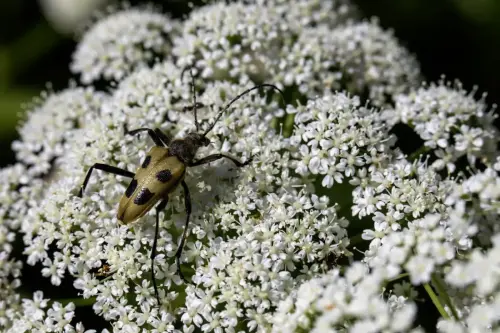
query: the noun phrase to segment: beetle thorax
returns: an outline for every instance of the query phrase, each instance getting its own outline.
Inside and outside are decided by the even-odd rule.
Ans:
[[[200,147],[209,145],[210,141],[202,135],[196,132],[192,132],[187,135],[185,139],[177,139],[172,141],[169,146],[169,155],[175,156],[185,164],[189,164],[193,161],[197,151]]]

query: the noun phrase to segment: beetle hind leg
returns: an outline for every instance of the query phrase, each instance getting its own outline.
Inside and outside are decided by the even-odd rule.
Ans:
[[[89,170],[87,173],[83,183],[78,193],[78,197],[82,197],[85,189],[90,179],[91,174],[94,169],[100,170],[109,173],[125,177],[132,178],[133,178],[135,174],[126,170],[120,168],[105,164],[99,163],[95,163]]]
[[[166,206],[168,202],[168,197],[163,200],[158,205],[156,209],[156,222],[154,239],[152,248],[151,253],[151,267],[153,286],[156,298],[159,306],[161,306],[161,302],[159,296],[155,275],[154,265],[154,261],[156,254],[157,241],[159,232],[159,214]]]
[[[182,183],[185,199],[186,220],[182,236],[176,254],[176,258],[177,270],[179,275],[184,282],[188,283],[183,274],[182,275],[180,260],[185,242],[188,232],[188,228],[191,212],[191,200],[189,190],[187,185],[183,179]]]

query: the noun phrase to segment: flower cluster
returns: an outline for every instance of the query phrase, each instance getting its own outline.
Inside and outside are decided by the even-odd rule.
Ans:
[[[270,79],[272,71],[271,63],[279,52],[283,44],[291,42],[294,35],[275,7],[258,4],[245,4],[238,2],[228,4],[217,2],[193,11],[183,25],[181,35],[174,40],[173,52],[177,58],[177,65],[182,66],[191,65],[199,69],[203,78],[217,80],[232,79],[244,83],[249,81],[260,82]]]
[[[352,180],[357,176],[364,177],[386,164],[392,157],[393,153],[390,149],[394,141],[392,137],[387,134],[388,130],[376,111],[360,105],[360,100],[356,97],[350,97],[342,93],[336,94],[327,94],[319,98],[309,100],[305,106],[294,107],[289,105],[286,113],[295,114],[295,128],[290,140],[292,145],[298,147],[297,153],[293,153],[295,172],[305,176],[310,174],[322,176],[321,185],[330,189],[335,183],[342,183],[345,178]]]
[[[13,245],[16,237],[16,234],[22,226],[22,222],[26,217],[30,209],[36,205],[42,193],[43,184],[41,180],[33,179],[29,174],[28,170],[21,164],[14,165],[0,170],[0,329],[8,328],[12,324],[13,316],[21,309],[20,300],[20,296],[17,290],[21,283],[20,279],[22,266],[22,262],[14,258],[14,249]]]
[[[438,214],[428,214],[423,218],[409,222],[407,227],[398,232],[394,232],[388,235],[381,241],[371,243],[364,260],[372,267],[384,267],[389,271],[388,278],[394,278],[404,270],[408,273],[412,283],[416,285],[429,282],[433,273],[435,274],[439,272],[436,267],[441,266],[455,258],[456,252],[453,243],[464,239],[473,236],[475,231],[474,227],[468,228],[462,228],[463,233],[452,235],[447,231],[460,229],[456,225],[462,225],[467,222],[456,216],[445,219]]]
[[[370,22],[355,22],[332,29],[326,25],[321,25],[303,30],[295,43],[286,45],[282,51],[276,74],[273,79],[287,86],[294,85],[298,86],[301,93],[312,97],[325,91],[344,90],[370,100],[375,106],[381,106],[391,102],[391,96],[407,91],[419,83],[419,70],[413,57],[402,47],[397,42],[391,32],[383,31],[376,21]]]
[[[364,240],[381,240],[390,233],[401,230],[409,220],[422,217],[427,213],[443,213],[446,209],[444,202],[449,192],[450,183],[442,180],[436,172],[428,168],[426,164],[418,161],[413,163],[401,159],[395,161],[390,165],[370,174],[364,184],[354,189],[353,196],[352,214],[359,217],[372,216],[374,230],[364,230],[363,236]]]
[[[475,302],[460,309],[461,313],[460,322],[453,320],[441,321],[438,326],[441,332],[465,332],[464,325],[471,332],[488,332],[497,330],[500,326],[500,317],[499,306],[500,294],[499,290],[500,284],[500,275],[498,272],[500,249],[500,233],[491,238],[492,248],[486,252],[476,249],[472,252],[467,260],[454,262],[451,266],[450,271],[446,279],[450,286],[464,291],[467,295],[466,300],[474,298]],[[463,300],[455,300],[457,304],[458,302],[463,303]]]
[[[223,151],[238,155],[244,160],[254,155],[252,166],[238,172],[227,162],[189,169],[186,178],[193,205],[191,232],[183,259],[185,266],[193,265],[192,278],[197,287],[187,286],[186,311],[168,304],[177,300],[183,282],[178,276],[173,258],[185,218],[182,194],[172,196],[167,210],[161,219],[157,255],[155,259],[157,276],[164,307],[157,309],[150,280],[146,278],[152,272],[149,254],[154,238],[154,213],[144,217],[142,225],[132,228],[116,227],[116,203],[124,191],[124,183],[112,175],[95,175],[90,179],[83,200],[73,196],[83,180],[86,171],[96,160],[131,170],[143,159],[149,144],[146,139],[127,136],[119,124],[123,119],[130,128],[146,126],[144,119],[131,116],[139,110],[147,110],[146,116],[151,123],[160,126],[172,137],[182,136],[193,129],[194,115],[181,111],[185,102],[180,98],[185,92],[180,86],[180,78],[170,79],[160,73],[171,64],[163,63],[150,70],[140,70],[124,80],[103,104],[97,116],[88,119],[85,128],[74,128],[75,135],[67,143],[74,146],[60,162],[62,174],[47,190],[47,194],[41,205],[31,212],[29,224],[38,226],[39,232],[31,238],[26,236],[28,263],[41,262],[45,267],[42,273],[57,285],[68,271],[77,278],[75,285],[85,297],[96,296],[94,310],[106,319],[121,322],[129,318],[128,329],[144,325],[143,318],[150,317],[148,323],[175,325],[180,311],[184,325],[206,327],[207,322],[187,318],[218,318],[235,309],[254,319],[249,325],[262,330],[269,326],[270,314],[258,315],[263,309],[272,310],[301,279],[327,267],[326,259],[344,255],[349,244],[345,230],[348,221],[336,217],[335,208],[327,206],[327,200],[299,192],[300,180],[292,177],[289,165],[289,141],[275,133],[270,120],[277,103],[255,94],[245,96],[233,104],[234,108],[217,123],[208,136],[213,145],[200,151],[202,155]],[[206,129],[228,99],[241,91],[240,86],[227,83],[209,85],[197,100],[207,107],[198,112],[201,129]],[[217,316],[214,309],[199,306],[199,298],[206,293],[226,308]],[[106,262],[113,273],[103,284],[93,272]],[[265,290],[272,294],[264,297],[262,287],[248,288],[257,281],[269,283]],[[216,319],[210,325],[217,323],[229,329],[239,323],[235,319],[224,323]],[[131,293],[141,308],[134,308],[128,302]],[[50,254],[45,247],[47,243],[56,245],[57,250]],[[246,290],[251,303],[240,298],[241,290]],[[138,287],[129,290],[129,281],[134,281]],[[239,238],[227,238],[224,234],[238,234]],[[240,270],[239,279],[235,279],[236,270]],[[218,281],[225,275],[228,281]],[[284,289],[275,294],[274,288]]]
[[[223,218],[223,229],[227,224],[229,231],[237,232],[237,237],[225,240],[217,238],[205,246],[200,243],[190,251],[193,255],[199,254],[207,263],[197,269],[194,280],[199,286],[187,288],[187,313],[182,317],[184,324],[195,324],[203,329],[216,329],[219,325],[229,332],[244,324],[248,330],[269,331],[274,308],[302,281],[328,268],[330,259],[343,256],[349,244],[346,233],[347,221],[337,218],[335,209],[327,206],[327,201],[314,195],[310,197],[300,193],[296,194],[289,193],[279,196],[274,194],[261,198],[249,188],[240,188],[236,193],[237,198],[246,198],[245,204],[238,201],[222,204],[219,209],[223,211],[232,211],[235,216],[227,214]],[[248,321],[245,325],[241,319],[242,315]],[[254,217],[256,209],[260,217]]]
[[[261,4],[270,3],[276,7],[278,13],[283,16],[285,21],[289,22],[293,30],[298,31],[304,27],[312,27],[320,25],[328,25],[332,28],[355,19],[359,16],[358,11],[354,4],[349,0],[333,0],[329,1],[315,0],[295,0],[291,2],[287,0],[257,0],[254,2]]]
[[[17,159],[30,167],[29,172],[35,175],[45,175],[50,172],[56,159],[62,155],[65,150],[64,145],[72,133],[72,129],[84,127],[87,119],[98,113],[106,95],[91,88],[72,87],[58,93],[46,92],[38,99],[34,101],[28,113],[26,122],[19,128],[20,140],[14,142],[13,148],[16,152]]]
[[[273,333],[302,332],[311,332],[315,333],[326,332],[410,332],[415,333],[421,330],[411,328],[417,311],[416,305],[404,297],[391,296],[387,300],[380,296],[381,290],[385,283],[384,273],[380,271],[370,272],[368,268],[360,263],[355,263],[346,270],[344,276],[336,269],[303,283],[292,296],[283,301],[273,319]]]
[[[419,332],[422,321],[416,309],[423,297],[431,300],[441,317],[436,327],[443,332],[498,330],[498,276],[500,164],[494,118],[482,98],[478,101],[459,86],[432,84],[415,90],[421,77],[415,59],[376,21],[358,21],[356,8],[345,0],[254,1],[212,2],[190,12],[182,23],[174,21],[152,8],[125,8],[100,20],[83,35],[70,65],[81,81],[58,93],[48,92],[33,104],[14,147],[19,163],[0,170],[0,328],[5,331],[48,331],[83,332],[76,304],[49,300],[45,291],[24,298],[19,292],[21,265],[13,243],[19,234],[23,236],[25,263],[41,266],[40,274],[56,286],[70,278],[86,303],[117,332],[336,332]],[[127,190],[132,172],[148,168],[145,158],[153,143],[145,128],[162,130],[169,139],[179,140],[195,132],[210,143],[196,151],[195,161],[214,154],[214,161],[194,167],[170,154],[169,161],[186,167],[181,187],[165,193],[166,208],[150,207],[136,223],[120,225],[116,215],[118,203]],[[397,122],[404,122],[425,140],[424,148],[408,158],[402,155],[390,130]],[[180,265],[185,281],[179,274],[176,257],[185,230],[188,207],[192,207]],[[441,168],[453,173],[461,159],[470,163],[457,178],[444,178]],[[97,162],[128,171],[121,176],[96,169],[88,173]],[[135,176],[142,186],[153,180]],[[104,93],[97,89],[104,83],[112,83]],[[158,304],[152,279],[154,274],[158,292]],[[85,179],[86,189],[79,195]]]
[[[369,99],[376,105],[383,105],[391,101],[391,96],[404,92],[418,85],[420,73],[415,60],[396,40],[391,32],[383,31],[375,21],[350,23],[356,16],[354,7],[346,2],[321,2],[310,0],[297,0],[292,3],[279,1],[253,4],[233,3],[229,5],[217,3],[193,11],[183,26],[182,34],[174,41],[173,53],[178,57],[177,64],[183,66],[191,65],[198,68],[204,78],[215,80],[229,79],[244,83],[250,80],[257,83],[268,81],[293,90],[297,99],[301,96],[313,97],[327,90],[333,91],[343,89]],[[333,15],[324,16],[325,12]]]
[[[432,166],[439,170],[446,168],[450,174],[455,171],[457,162],[461,157],[465,157],[472,166],[478,161],[484,164],[492,163],[498,154],[496,147],[499,141],[498,131],[493,122],[497,116],[488,107],[484,100],[484,95],[479,101],[474,98],[475,91],[468,93],[458,81],[454,86],[442,81],[437,84],[425,85],[416,91],[409,94],[402,94],[395,97],[395,107],[386,114],[389,123],[393,124],[401,122],[410,126],[420,137],[425,142],[423,152],[430,152],[435,158]]]
[[[478,228],[477,241],[486,246],[490,244],[490,239],[492,235],[500,233],[500,228],[498,224],[498,216],[500,212],[499,197],[500,199],[500,179],[496,170],[490,167],[481,172],[474,174],[459,184],[455,185],[447,199],[445,204],[456,207],[456,211],[465,218],[469,219],[471,224]]]
[[[75,308],[74,304],[70,303],[65,306],[58,302],[55,302],[49,307],[49,299],[44,299],[42,291],[38,291],[33,294],[33,299],[23,299],[22,309],[19,311],[12,311],[8,314],[11,316],[12,324],[11,328],[5,331],[7,333],[42,332],[57,332],[80,333],[95,333],[95,330],[86,330],[80,322],[74,326],[71,323],[75,316]]]
[[[119,11],[100,20],[85,33],[74,54],[71,69],[74,73],[80,74],[83,83],[90,83],[99,79],[112,80],[120,80],[134,70],[149,65],[158,57],[163,57],[171,51],[171,41],[175,32],[177,24],[170,18],[151,9],[135,9],[131,8]]]

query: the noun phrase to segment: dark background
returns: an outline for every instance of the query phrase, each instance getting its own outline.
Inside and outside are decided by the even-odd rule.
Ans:
[[[500,0],[355,0],[364,17],[378,16],[383,27],[394,29],[395,34],[410,51],[416,54],[421,64],[423,73],[428,81],[437,81],[443,73],[449,79],[460,79],[468,90],[476,84],[479,88],[479,93],[488,92],[488,102],[495,103],[500,100],[500,42]],[[71,76],[68,68],[75,45],[73,35],[65,35],[55,31],[43,16],[38,0],[5,0],[0,3],[0,166],[12,163],[14,159],[10,146],[16,135],[15,128],[22,110],[21,103],[28,102],[45,88],[49,81],[56,90],[65,88]],[[144,1],[136,0],[131,4],[149,3],[153,2],[177,17],[188,11],[187,2],[176,0]]]

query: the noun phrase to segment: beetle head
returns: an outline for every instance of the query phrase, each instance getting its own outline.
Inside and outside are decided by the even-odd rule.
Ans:
[[[187,135],[187,138],[190,138],[194,145],[199,146],[197,147],[207,146],[210,144],[210,140],[204,135],[196,132],[192,132]]]

